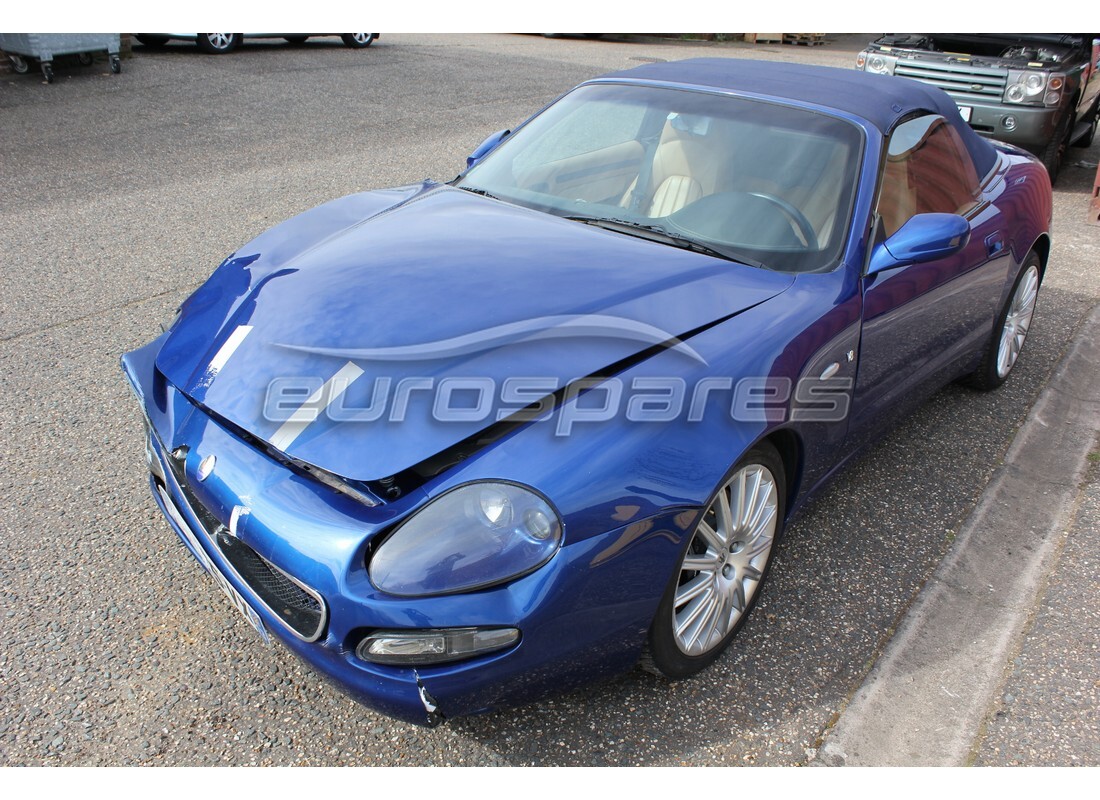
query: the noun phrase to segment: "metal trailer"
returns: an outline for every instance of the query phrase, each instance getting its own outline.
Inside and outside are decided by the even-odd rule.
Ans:
[[[119,56],[120,44],[120,34],[80,33],[0,33],[0,50],[7,52],[16,73],[24,74],[30,70],[26,57],[36,58],[40,63],[42,73],[48,83],[52,83],[54,78],[52,62],[55,56],[76,54],[83,65],[91,65],[94,52],[107,51],[111,72],[117,74],[121,72],[121,64]]]

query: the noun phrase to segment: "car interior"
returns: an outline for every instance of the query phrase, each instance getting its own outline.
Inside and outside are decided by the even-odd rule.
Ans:
[[[651,155],[644,141],[636,139],[551,161],[516,175],[516,183],[522,189],[586,204],[614,205],[651,219],[668,219],[682,228],[705,227],[697,232],[735,243],[750,244],[766,231],[772,242],[788,248],[819,249],[829,244],[847,191],[843,180],[851,153],[846,143],[810,132],[773,129],[766,138],[752,131],[753,123],[672,113],[665,121]],[[720,198],[729,218],[726,225],[717,225],[717,200],[699,207],[707,213],[694,222],[690,210],[705,198]]]

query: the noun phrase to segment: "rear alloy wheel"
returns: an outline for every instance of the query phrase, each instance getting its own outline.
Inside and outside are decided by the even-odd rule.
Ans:
[[[357,49],[369,47],[375,39],[375,34],[371,33],[346,33],[341,35],[343,43],[348,47]]]
[[[965,381],[974,388],[988,390],[996,388],[1005,382],[1019,358],[1034,316],[1040,282],[1040,259],[1033,250],[1028,256],[1017,278],[1010,296],[1001,312],[981,364]]]
[[[199,33],[197,39],[197,47],[204,52],[212,54],[222,54],[231,52],[238,46],[241,40],[241,34],[225,33]]]
[[[759,588],[768,573],[773,548],[782,531],[784,511],[784,473],[781,459],[769,443],[754,446],[741,460],[701,516],[658,609],[642,663],[645,668],[675,679],[691,676],[712,663],[728,645],[747,618],[759,595]]]
[[[1031,263],[1025,270],[1018,281],[1005,318],[998,347],[997,364],[997,375],[1002,380],[1006,379],[1017,360],[1022,348],[1033,317],[1039,284],[1038,266]]]

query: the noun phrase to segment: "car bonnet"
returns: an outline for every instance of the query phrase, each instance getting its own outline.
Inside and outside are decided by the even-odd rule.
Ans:
[[[554,382],[559,387],[664,347],[680,350],[684,358],[702,359],[678,339],[768,300],[788,288],[794,278],[610,231],[603,230],[444,186],[430,186],[382,212],[305,245],[295,257],[274,265],[266,259],[262,236],[257,247],[242,247],[184,306],[184,312],[156,358],[159,372],[200,406],[292,457],[355,481],[386,478],[425,460],[495,423],[506,381],[520,376]],[[466,402],[455,389],[482,388],[496,399],[484,418],[472,412],[441,420],[437,403],[447,391],[443,417]],[[293,236],[295,220],[278,240]],[[315,219],[308,229],[310,237],[319,229]]]

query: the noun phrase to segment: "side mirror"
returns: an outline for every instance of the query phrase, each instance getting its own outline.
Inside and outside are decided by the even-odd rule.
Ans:
[[[943,213],[926,213],[913,216],[903,226],[884,242],[876,247],[870,259],[867,276],[881,271],[915,263],[926,263],[958,253],[968,244],[970,236],[970,226],[966,219],[958,215]]]
[[[485,139],[466,159],[467,169],[473,166],[481,160],[500,144],[511,132],[508,128],[495,132]]]

